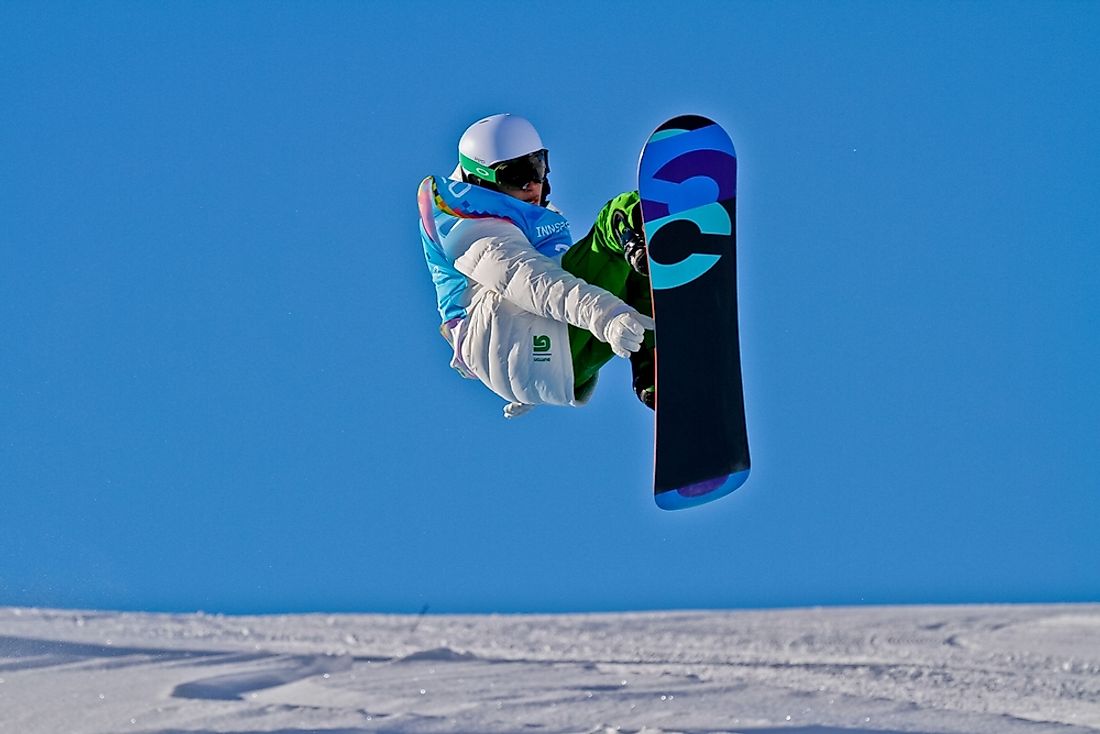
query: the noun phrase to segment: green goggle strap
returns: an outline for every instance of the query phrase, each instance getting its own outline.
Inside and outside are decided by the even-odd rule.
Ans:
[[[490,167],[483,165],[472,159],[460,153],[460,163],[463,169],[469,173],[491,183],[496,183],[496,172]]]

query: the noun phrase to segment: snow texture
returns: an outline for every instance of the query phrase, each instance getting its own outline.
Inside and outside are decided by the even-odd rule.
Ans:
[[[576,732],[796,734],[884,734],[895,732],[988,734],[1100,732],[1100,605],[843,608],[769,611],[480,616],[319,615],[243,617],[0,608],[0,731],[24,734],[260,734]]]

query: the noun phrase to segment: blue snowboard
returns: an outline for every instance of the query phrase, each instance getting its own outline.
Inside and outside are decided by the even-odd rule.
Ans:
[[[655,500],[659,507],[670,510],[692,507],[727,495],[746,481],[750,467],[743,392],[738,325],[736,249],[736,153],[730,138],[720,126],[703,116],[687,115],[668,120],[651,135],[643,149],[639,166],[639,188],[648,252],[655,324],[656,384]]]

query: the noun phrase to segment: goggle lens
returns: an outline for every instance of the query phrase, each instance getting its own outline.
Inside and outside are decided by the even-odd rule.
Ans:
[[[521,189],[530,183],[544,183],[550,171],[547,150],[543,149],[527,155],[500,163],[494,169],[496,176],[496,183],[510,188]]]

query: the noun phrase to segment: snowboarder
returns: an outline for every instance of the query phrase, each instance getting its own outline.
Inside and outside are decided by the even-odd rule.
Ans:
[[[645,405],[654,408],[653,324],[645,247],[638,194],[632,191],[615,197],[602,208],[591,231],[573,245],[566,220],[550,202],[548,152],[533,124],[518,115],[498,114],[476,121],[459,140],[459,163],[450,177],[426,177],[418,192],[423,248],[436,290],[442,333],[453,349],[451,364],[462,376],[477,379],[507,401],[504,417],[517,417],[539,404],[582,405],[592,396],[600,368],[615,355],[630,359],[635,392]]]

